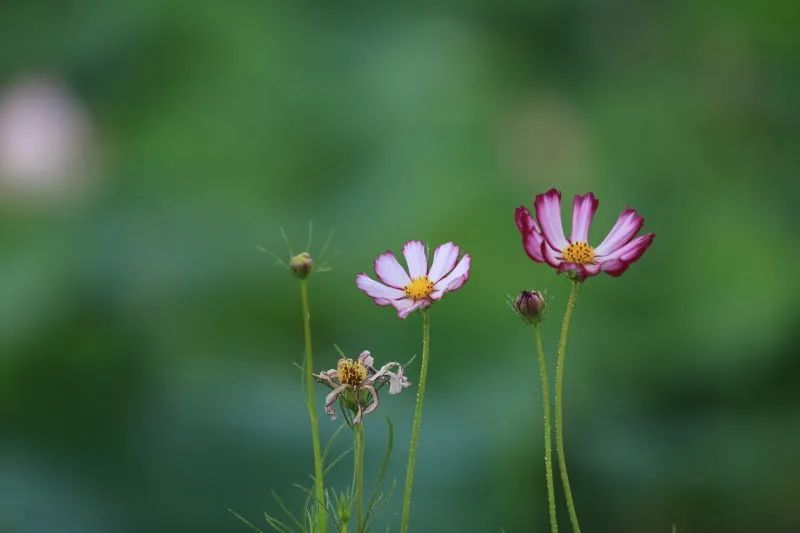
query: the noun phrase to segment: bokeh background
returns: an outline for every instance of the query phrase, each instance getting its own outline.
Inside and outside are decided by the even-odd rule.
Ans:
[[[547,526],[537,370],[531,335],[507,309],[505,296],[526,287],[549,291],[554,312],[544,326],[546,346],[553,351],[569,283],[525,257],[513,220],[513,209],[553,185],[570,196],[592,190],[602,201],[591,234],[596,243],[626,205],[638,208],[657,237],[649,252],[621,278],[598,277],[586,282],[574,317],[566,382],[567,446],[577,506],[587,531],[633,532],[796,531],[800,530],[800,376],[798,290],[800,11],[796,2],[458,2],[379,4],[372,2],[35,2],[7,0],[0,12],[0,530],[11,532],[243,531],[229,507],[266,529],[262,512],[281,513],[268,494],[274,488],[296,511],[311,465],[307,420],[297,368],[303,350],[297,282],[256,246],[287,254],[278,227],[284,226],[296,251],[304,247],[309,219],[316,225],[312,253],[335,228],[333,270],[310,280],[317,368],[335,365],[334,342],[350,353],[370,348],[378,360],[405,360],[420,351],[420,316],[399,321],[390,309],[377,308],[353,286],[354,274],[370,269],[375,255],[417,237],[433,245],[452,239],[474,256],[469,284],[434,307],[430,380],[420,449],[412,526],[415,531],[544,531]],[[414,392],[384,399],[381,411],[393,419],[397,434],[389,476],[402,481]],[[382,415],[368,419],[368,482],[377,472],[387,434]],[[399,490],[378,525],[398,528]],[[347,460],[329,478],[340,489],[350,481]],[[337,427],[321,418],[325,438]]]

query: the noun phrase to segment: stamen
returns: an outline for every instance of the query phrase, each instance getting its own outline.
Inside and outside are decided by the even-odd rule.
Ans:
[[[413,279],[404,289],[406,295],[415,300],[419,300],[427,297],[434,291],[434,284],[427,276],[423,275]]]
[[[348,384],[352,386],[360,386],[366,378],[367,374],[367,369],[363,364],[355,360],[346,358],[343,358],[338,361],[337,370],[338,380],[343,384]]]
[[[593,263],[595,259],[594,249],[585,242],[576,242],[572,243],[562,251],[563,257],[566,262],[578,264],[586,264]]]

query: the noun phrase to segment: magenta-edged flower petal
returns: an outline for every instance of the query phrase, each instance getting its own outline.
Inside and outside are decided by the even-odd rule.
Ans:
[[[611,253],[622,246],[626,244],[636,235],[643,225],[644,220],[634,209],[625,209],[620,215],[611,230],[602,242],[594,249],[597,256],[603,256]]]
[[[583,281],[587,278],[598,274],[601,270],[601,266],[597,263],[583,264],[569,263],[563,262],[558,268],[558,273],[568,272],[572,272],[573,274],[579,281]]]
[[[630,265],[640,258],[653,241],[655,234],[651,233],[644,235],[638,236],[625,245],[619,248],[612,253],[604,257],[598,259],[600,267],[603,271],[614,277],[621,275]]]
[[[542,252],[543,246],[549,246],[545,243],[544,238],[541,233],[531,231],[523,236],[523,246],[526,253],[531,259],[537,262],[546,262]]]
[[[429,306],[431,302],[426,299],[414,300],[410,298],[405,298],[403,299],[395,300],[390,303],[397,309],[399,318],[404,319],[415,310]]]
[[[610,260],[619,259],[626,262],[631,262],[637,259],[651,243],[656,234],[650,233],[649,234],[641,235],[633,239],[625,245],[620,247],[613,252],[599,258],[601,262],[605,260]]]
[[[404,245],[403,253],[407,264],[410,277],[413,279],[427,274],[427,259],[424,244],[420,241],[409,241]]]
[[[385,285],[374,280],[362,272],[356,278],[356,283],[357,287],[371,297],[372,297],[376,304],[384,306],[399,298],[403,298],[405,295],[404,291]]]
[[[587,264],[581,265],[584,274],[588,277],[596,275],[600,273],[601,269],[601,265],[597,263],[593,263],[591,264]]]
[[[574,198],[573,207],[573,215],[570,242],[588,242],[588,235],[591,222],[600,202],[594,197],[593,193],[588,193],[582,196],[577,194]]]
[[[515,221],[522,236],[523,247],[529,257],[536,262],[544,262],[545,260],[542,254],[542,244],[544,240],[538,226],[526,207],[518,207],[515,212]]]
[[[538,225],[528,209],[524,206],[520,206],[515,211],[515,221],[519,230],[523,235],[528,232],[533,231],[540,233],[542,233]]]
[[[437,292],[442,291],[441,294],[452,291],[458,290],[468,280],[471,261],[470,255],[465,254],[453,270],[446,276],[436,283],[434,291],[430,296],[434,299],[439,299],[442,295],[434,296]]]
[[[568,242],[564,234],[561,216],[561,193],[555,189],[551,189],[542,195],[537,195],[534,201],[534,205],[538,221],[545,239],[555,250],[562,250],[568,246]]]
[[[374,265],[375,272],[381,281],[385,284],[398,289],[402,289],[411,281],[405,270],[398,261],[392,252],[388,251],[376,257]]]
[[[458,246],[451,242],[447,242],[437,247],[434,252],[434,256],[431,268],[428,277],[433,283],[437,282],[454,269],[460,250]]]
[[[555,268],[558,268],[563,262],[560,252],[558,252],[551,247],[548,242],[543,242],[542,247],[542,254],[544,258],[546,263]]]

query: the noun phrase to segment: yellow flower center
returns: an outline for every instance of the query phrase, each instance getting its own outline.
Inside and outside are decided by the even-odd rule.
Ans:
[[[595,253],[593,248],[585,242],[574,242],[564,249],[562,253],[565,261],[570,263],[581,264],[586,264],[593,263],[595,259]]]
[[[367,373],[366,367],[358,361],[352,359],[342,358],[337,362],[337,372],[340,383],[344,384],[348,384],[352,386],[358,386],[366,379]]]
[[[415,300],[426,298],[434,291],[434,284],[427,276],[423,275],[413,279],[404,289],[406,295]]]

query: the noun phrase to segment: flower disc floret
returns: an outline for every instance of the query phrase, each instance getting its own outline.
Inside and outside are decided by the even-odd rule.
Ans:
[[[360,386],[366,378],[367,374],[367,369],[363,364],[356,360],[345,358],[343,358],[338,361],[337,368],[338,379],[342,383],[354,386]]]
[[[426,276],[419,276],[411,281],[408,285],[405,286],[404,291],[409,297],[415,300],[418,300],[426,298],[434,291],[434,283]]]
[[[595,259],[594,249],[585,242],[575,242],[570,244],[561,252],[565,261],[572,263],[583,265],[593,263]]]

